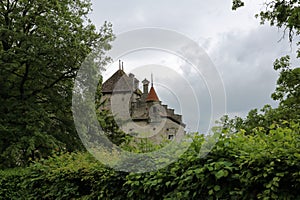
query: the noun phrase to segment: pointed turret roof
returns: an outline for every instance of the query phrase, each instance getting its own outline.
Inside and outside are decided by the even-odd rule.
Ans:
[[[146,99],[146,101],[159,101],[159,99],[153,86],[150,88],[150,89],[149,93]]]
[[[151,72],[151,86],[150,90],[146,99],[147,103],[149,101],[159,101],[159,99],[153,86],[153,75]]]

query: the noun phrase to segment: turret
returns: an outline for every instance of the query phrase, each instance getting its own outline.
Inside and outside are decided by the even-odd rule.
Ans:
[[[146,79],[145,79],[142,81],[143,85],[143,92],[144,94],[148,94],[148,87],[150,82]]]

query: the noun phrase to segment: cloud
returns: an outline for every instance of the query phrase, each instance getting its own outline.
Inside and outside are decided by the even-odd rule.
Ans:
[[[93,21],[99,25],[101,25],[104,20],[110,21],[114,24],[115,32],[121,32],[131,30],[140,27],[157,27],[173,29],[183,33],[186,33],[194,39],[198,38],[199,34],[206,36],[210,35],[211,36],[220,32],[221,31],[236,28],[243,29],[257,25],[257,20],[253,20],[254,12],[253,10],[258,10],[257,1],[250,0],[246,2],[247,8],[242,8],[235,12],[231,11],[232,0],[217,0],[203,1],[195,0],[181,1],[177,0],[151,1],[129,0],[114,2],[116,1],[96,0],[92,0],[94,12],[90,16]]]
[[[260,0],[245,0],[245,6],[237,11],[231,11],[231,0],[221,0],[201,1],[197,0],[181,1],[168,0],[160,1],[143,1],[135,0],[119,1],[93,0],[94,11],[90,16],[93,21],[99,28],[105,20],[112,22],[116,35],[130,30],[147,27],[158,27],[177,31],[196,41],[207,53],[221,76],[226,90],[227,101],[227,114],[245,116],[248,111],[253,108],[260,108],[266,104],[277,105],[277,103],[271,100],[270,95],[274,91],[278,72],[273,71],[273,64],[274,60],[291,52],[291,48],[286,38],[282,41],[278,42],[282,36],[282,31],[272,27],[259,25],[259,20],[254,18],[255,13],[259,12],[263,7]],[[189,82],[195,90],[201,94],[197,102],[200,110],[201,120],[199,130],[203,130],[210,121],[212,105],[210,97],[209,89],[205,83],[205,78],[194,74],[190,65],[173,55],[163,52],[143,51],[123,56],[126,72],[135,71],[137,76],[141,77],[150,76],[151,71],[155,73],[153,69],[142,67],[147,64],[176,67],[177,76],[166,72],[159,74],[168,80],[169,89],[177,92],[176,96],[184,96],[182,100],[185,107],[184,117],[186,124],[194,124],[198,114],[194,112],[195,104],[188,98],[191,94],[181,87],[181,81],[175,77],[187,75]],[[177,110],[181,109],[176,100],[172,100],[172,95],[158,87],[158,95],[165,101]],[[113,63],[110,74],[116,70],[118,65]],[[160,41],[166,45],[171,45],[166,41]],[[135,42],[133,37],[128,43]],[[155,75],[160,82],[160,75]],[[297,64],[295,58],[293,62]]]
[[[285,55],[289,44],[285,42],[279,43],[278,42],[282,34],[269,27],[261,26],[246,32],[228,32],[221,35],[213,47],[210,47],[210,55],[222,76],[225,84],[228,101],[228,110],[231,112],[236,112],[241,113],[246,112],[253,108],[261,107],[266,104],[271,104],[276,107],[276,102],[272,101],[270,97],[271,93],[275,90],[275,86],[278,75],[273,69],[273,63],[275,59]]]

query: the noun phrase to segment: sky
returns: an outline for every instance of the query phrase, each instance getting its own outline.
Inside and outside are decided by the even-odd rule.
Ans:
[[[177,55],[173,52],[162,51],[161,49],[142,49],[124,54],[117,57],[124,62],[124,69],[126,73],[133,73],[141,81],[146,77],[149,81],[152,72],[154,77],[154,85],[160,99],[177,113],[182,114],[188,131],[207,132],[218,118],[225,114],[232,117],[236,116],[245,117],[251,109],[260,108],[267,104],[277,107],[277,103],[272,100],[270,96],[275,89],[278,72],[273,70],[273,63],[276,58],[295,52],[295,47],[288,42],[287,36],[282,39],[283,31],[277,28],[267,25],[260,25],[260,20],[255,18],[255,14],[264,9],[263,5],[261,0],[245,0],[245,6],[235,11],[231,10],[232,0],[188,0],[184,1],[174,0],[124,0],[120,1],[92,0],[94,11],[88,16],[99,29],[105,20],[112,23],[114,33],[117,37],[136,30],[151,28],[166,30],[185,36],[195,42],[205,53],[210,60],[201,66],[202,72],[197,74],[194,66],[184,58]],[[210,82],[212,78],[207,76],[205,72],[205,66],[210,66],[211,71],[215,70],[215,82],[222,83],[222,87],[215,89]],[[107,67],[107,71],[103,73],[105,80],[118,69],[118,62],[116,58],[113,63]],[[299,65],[293,55],[292,60],[294,65]],[[135,37],[131,37],[128,42],[134,43]],[[146,37],[155,37],[150,34]],[[113,44],[113,48],[118,46]],[[162,43],[170,41],[161,41]]]

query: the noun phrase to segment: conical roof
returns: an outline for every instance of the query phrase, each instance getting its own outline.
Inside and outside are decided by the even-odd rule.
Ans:
[[[159,101],[159,99],[153,86],[150,88],[150,90],[146,99],[146,101]]]

